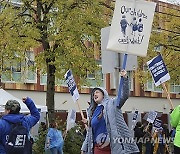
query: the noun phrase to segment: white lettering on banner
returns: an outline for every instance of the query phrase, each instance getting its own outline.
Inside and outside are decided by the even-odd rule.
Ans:
[[[69,91],[72,96],[74,102],[75,102],[79,99],[79,95],[76,85],[75,81],[72,74],[70,70],[68,70],[64,76],[66,80],[67,86],[68,84]]]
[[[160,61],[159,62],[154,64],[154,65],[149,68],[152,72],[154,75],[154,77],[156,77],[160,74],[166,71],[165,68],[165,67],[162,60]]]
[[[162,60],[156,63],[148,69],[152,70],[156,67],[164,63],[163,62]]]
[[[161,69],[163,70],[160,70],[154,74],[154,78],[155,77],[164,72],[165,72],[165,69]]]
[[[67,82],[70,92],[72,88],[76,85],[73,78],[72,77],[71,75],[70,77],[68,77]]]
[[[26,135],[17,135],[15,143],[15,146],[24,146],[25,144]]]

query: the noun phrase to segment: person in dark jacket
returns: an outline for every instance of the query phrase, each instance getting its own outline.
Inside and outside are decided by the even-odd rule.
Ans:
[[[143,137],[145,134],[144,130],[143,132],[143,127],[141,122],[139,120],[136,124],[135,128],[134,129],[134,137],[136,142],[137,140],[137,143],[136,143],[139,149],[139,152],[136,154],[142,154],[142,145]]]
[[[34,103],[31,99],[27,97],[28,98],[23,98],[23,101],[27,106],[30,111],[30,115],[25,116],[24,114],[20,114],[20,111],[21,107],[19,102],[15,100],[8,100],[5,106],[5,114],[0,120],[0,154],[6,154],[5,149],[5,144],[7,141],[7,136],[8,136],[11,129],[11,124],[14,123],[22,123],[22,125],[26,127],[28,131],[38,122],[40,118],[40,114]]]

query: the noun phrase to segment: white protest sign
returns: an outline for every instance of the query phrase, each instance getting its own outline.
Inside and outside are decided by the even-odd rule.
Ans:
[[[101,31],[101,46],[102,62],[102,72],[103,74],[110,73],[114,72],[115,71],[115,67],[119,66],[118,65],[118,53],[116,53],[112,51],[107,51],[106,49],[109,37],[110,27],[104,27],[106,28],[102,28]]]
[[[107,46],[107,50],[115,51],[117,52],[126,53],[139,56],[146,56],[148,47],[151,30],[153,19],[156,3],[139,0],[116,0],[115,8],[111,26],[108,44]]]
[[[138,117],[138,112],[139,114],[138,110],[135,110],[132,118],[132,125],[131,130],[133,130]]]
[[[163,60],[161,55],[159,55],[155,57],[154,58],[147,62],[148,67],[151,72],[151,74],[153,78],[155,86],[158,86],[163,83],[170,79],[170,76],[167,69],[165,64]]]
[[[104,74],[109,73],[113,73],[115,72],[115,68],[119,67],[119,60],[118,60],[120,57],[120,67],[122,67],[123,63],[123,59],[124,55],[123,54],[119,54],[113,51],[107,50],[107,44],[109,39],[110,27],[106,27],[101,29],[101,49],[102,65],[102,73]],[[133,55],[128,55],[127,59],[126,70],[127,71],[135,70],[137,67],[137,56]]]
[[[148,115],[147,120],[149,123],[153,123],[156,118],[157,114],[158,113],[154,111],[150,111]]]
[[[76,111],[73,109],[68,112],[67,121],[66,131],[67,131],[74,127],[75,125],[76,115]]]

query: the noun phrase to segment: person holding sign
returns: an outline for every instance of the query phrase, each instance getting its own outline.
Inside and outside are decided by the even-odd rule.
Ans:
[[[81,149],[82,153],[83,154],[87,153],[88,154],[113,154],[130,153],[134,153],[139,152],[137,145],[135,143],[124,120],[122,112],[120,108],[116,107],[116,103],[117,99],[111,99],[108,95],[107,91],[105,89],[99,88],[94,88],[91,93],[91,103],[88,111],[89,119],[89,128],[88,128],[85,141],[84,141]],[[124,76],[126,76],[126,71],[122,70],[120,75],[124,78],[124,82],[123,87],[121,93],[121,100],[122,106],[128,98],[129,94],[129,92],[128,79]]]
[[[135,128],[134,129],[134,137],[136,140],[138,148],[139,148],[139,152],[136,154],[142,154],[142,143],[143,145],[142,140],[145,134],[145,131],[143,131],[143,126],[141,122],[139,120],[136,124]]]
[[[174,154],[180,154],[180,105],[178,105],[172,112],[170,115],[171,120],[170,120],[172,127],[176,128],[176,132],[174,140]]]

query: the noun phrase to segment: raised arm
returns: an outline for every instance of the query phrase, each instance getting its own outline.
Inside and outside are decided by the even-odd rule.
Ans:
[[[123,69],[120,73],[122,78],[123,78],[123,82],[121,94],[120,105],[118,108],[120,109],[124,104],[128,98],[129,96],[129,81],[126,75],[128,73],[124,70]],[[117,101],[117,96],[114,100],[114,105],[116,105]]]
[[[33,100],[28,97],[26,98],[21,99],[23,100],[23,101],[27,106],[30,111],[30,115],[26,116],[27,121],[30,128],[34,126],[39,120],[40,118],[40,114],[33,101]]]

